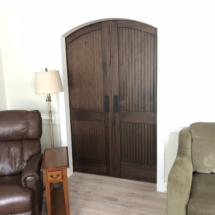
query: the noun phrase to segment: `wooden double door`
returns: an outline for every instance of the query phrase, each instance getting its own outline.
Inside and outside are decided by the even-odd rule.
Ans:
[[[156,137],[157,119],[156,121],[157,103],[157,32],[156,28],[139,22],[127,20],[109,20],[96,23],[82,28],[69,35],[66,39],[69,96],[71,120],[73,161],[74,171],[118,177],[152,182],[156,182],[157,142]]]

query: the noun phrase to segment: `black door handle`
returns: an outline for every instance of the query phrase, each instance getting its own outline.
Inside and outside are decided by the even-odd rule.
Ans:
[[[104,96],[104,110],[105,112],[109,112],[109,96],[105,95],[107,96]]]
[[[114,112],[118,112],[119,111],[118,108],[119,104],[118,106],[118,96],[115,95],[113,99],[114,101],[113,100],[114,104]]]

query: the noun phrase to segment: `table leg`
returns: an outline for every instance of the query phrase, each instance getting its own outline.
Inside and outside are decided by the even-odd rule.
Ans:
[[[64,197],[65,203],[66,215],[70,215],[69,206],[69,198],[68,185],[67,170],[68,169],[63,169],[63,181]]]
[[[48,215],[51,215],[51,193],[50,184],[48,180],[47,172],[45,172],[44,176],[45,174],[45,187],[46,197],[47,209]]]

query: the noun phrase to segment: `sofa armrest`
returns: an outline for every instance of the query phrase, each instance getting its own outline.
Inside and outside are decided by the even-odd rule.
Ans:
[[[36,156],[35,156],[30,159],[23,171],[21,177],[21,183],[23,187],[27,187],[26,181],[28,177],[34,177],[36,181],[40,178],[40,171],[42,159],[43,155],[41,154]]]
[[[167,209],[168,215],[186,215],[187,206],[189,199],[191,187],[192,182],[193,168],[191,157],[191,137],[190,132],[188,128],[184,128],[186,129],[181,130],[179,136],[179,145],[176,159],[172,167],[168,177],[167,190]]]

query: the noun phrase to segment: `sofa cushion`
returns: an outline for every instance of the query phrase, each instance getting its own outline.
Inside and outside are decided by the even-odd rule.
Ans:
[[[211,174],[198,173],[194,173],[193,178],[191,192],[190,194],[190,198],[187,209],[187,214],[190,215],[214,215],[215,213],[215,174],[211,173]]]
[[[7,185],[9,186],[4,185],[0,185],[0,214],[19,214],[30,211],[33,207],[33,197],[32,190],[27,188],[23,188],[19,186],[13,185]]]
[[[193,170],[202,173],[211,173],[211,172],[215,173],[215,127],[215,123],[208,123],[198,122],[200,123],[195,123],[190,125],[190,130],[192,141],[192,152]]]
[[[32,139],[40,139],[42,134],[42,128],[41,124],[42,122],[40,112],[37,110],[32,111],[16,110],[9,110],[5,111],[0,111],[0,140],[7,140],[7,141],[11,140],[11,141],[15,140]]]
[[[41,147],[40,140],[31,140],[25,139],[27,140],[19,141],[21,140],[13,141],[0,141],[0,176],[7,175],[9,175],[20,174],[25,167],[27,163],[33,156],[38,155],[41,153]]]

